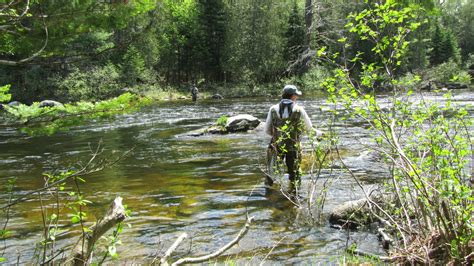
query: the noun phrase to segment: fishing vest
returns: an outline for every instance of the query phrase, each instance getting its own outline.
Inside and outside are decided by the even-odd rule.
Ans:
[[[281,152],[288,151],[292,151],[299,150],[300,141],[303,129],[303,124],[302,122],[300,109],[296,107],[294,103],[286,104],[282,101],[279,106],[279,115],[275,109],[272,109],[271,113],[272,121],[271,119],[272,127],[272,140],[271,144]],[[288,111],[288,117],[282,119],[285,107]]]

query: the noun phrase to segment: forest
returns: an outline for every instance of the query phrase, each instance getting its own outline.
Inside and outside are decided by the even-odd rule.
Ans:
[[[332,52],[340,52],[344,49],[338,40],[347,39],[346,57],[359,53],[364,63],[376,60],[371,52],[373,45],[370,41],[357,39],[346,27],[347,16],[373,5],[376,1],[325,0],[317,1],[224,0],[134,1],[95,1],[29,0],[25,1],[5,1],[0,8],[0,84],[9,85],[14,100],[27,103],[49,99],[71,102],[82,100],[101,100],[117,96],[126,91],[144,94],[151,91],[166,91],[172,89],[187,91],[192,83],[207,91],[239,96],[253,94],[268,95],[268,88],[290,81],[302,86],[308,91],[321,89],[319,82],[329,75],[333,66],[316,54],[323,47]],[[398,77],[412,72],[421,75],[424,81],[447,82],[453,79],[469,84],[468,68],[473,65],[474,41],[473,23],[474,9],[473,1],[457,0],[433,1],[429,0],[395,1],[401,6],[412,6],[421,27],[407,36],[410,43],[409,52],[404,56],[401,68],[397,72]],[[354,72],[361,68],[356,66]]]
[[[474,0],[45,0],[0,0],[0,263],[55,265],[149,264],[170,265],[201,263],[233,265],[242,264],[334,264],[473,265],[473,203],[474,33]],[[274,106],[289,108],[287,119],[277,112]]]

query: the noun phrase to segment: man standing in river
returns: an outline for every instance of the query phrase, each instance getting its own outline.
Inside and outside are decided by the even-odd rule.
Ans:
[[[303,94],[293,85],[286,85],[282,92],[282,100],[277,104],[271,106],[266,119],[265,132],[272,137],[267,154],[268,163],[270,168],[274,167],[275,162],[280,163],[285,162],[288,172],[290,181],[293,186],[299,183],[301,175],[300,167],[301,159],[301,136],[303,132],[312,130],[312,125],[311,121],[303,107],[296,103],[297,97]],[[267,178],[267,184],[272,182]],[[271,171],[274,169],[268,169]]]
[[[195,84],[193,84],[190,90],[192,98],[192,101],[195,102],[197,100],[199,91],[198,90],[198,89]]]

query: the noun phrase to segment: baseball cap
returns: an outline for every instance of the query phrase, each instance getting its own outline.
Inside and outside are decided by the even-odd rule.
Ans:
[[[282,92],[283,95],[298,95],[298,96],[302,95],[302,92],[300,90],[299,91],[295,85],[285,85]]]

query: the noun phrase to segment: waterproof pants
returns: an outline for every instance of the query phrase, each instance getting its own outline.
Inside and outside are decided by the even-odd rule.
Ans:
[[[270,144],[268,149],[267,156],[267,160],[269,168],[268,167],[269,173],[274,172],[272,168],[276,166],[277,161],[282,162],[284,161],[287,168],[287,171],[289,175],[289,179],[292,183],[296,181],[296,182],[300,181],[301,173],[300,169],[301,159],[301,152],[297,150],[288,150],[282,151],[274,146],[275,145]]]
[[[285,161],[285,165],[286,164],[290,182],[296,182],[300,181],[301,173],[300,174],[300,169],[301,157],[299,152],[297,151],[286,151],[285,153],[279,154],[280,158]]]

